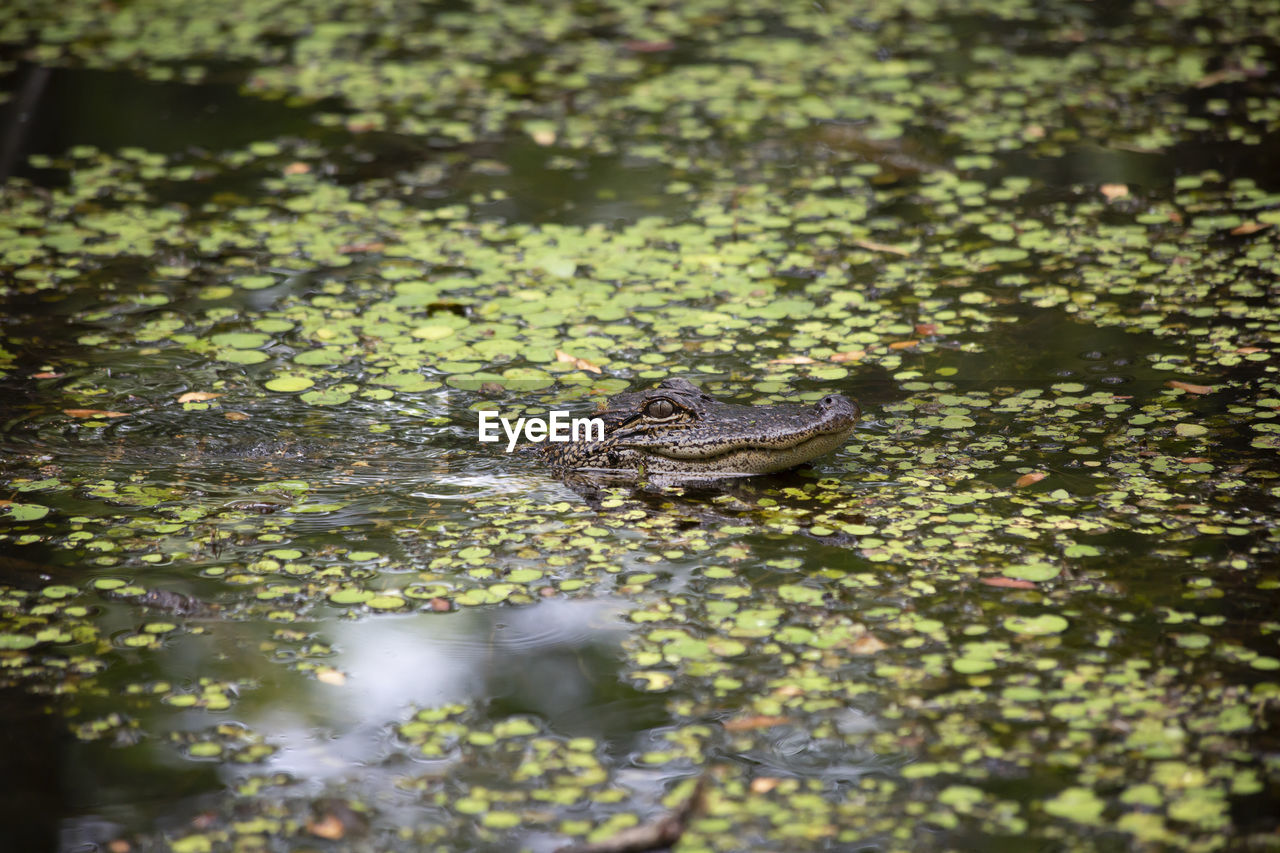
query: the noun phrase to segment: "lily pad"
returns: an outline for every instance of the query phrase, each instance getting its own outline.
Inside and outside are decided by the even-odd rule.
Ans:
[[[1026,617],[1020,616],[1011,616],[1006,618],[1003,623],[1005,628],[1016,633],[1032,635],[1043,635],[1060,633],[1066,630],[1069,626],[1068,620],[1056,614],[1042,614],[1037,616]]]
[[[309,388],[314,384],[313,380],[307,377],[298,375],[282,375],[265,382],[264,387],[272,391],[283,393],[293,393],[303,391]]]

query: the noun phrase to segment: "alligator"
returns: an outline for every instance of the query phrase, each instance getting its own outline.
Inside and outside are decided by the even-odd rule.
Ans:
[[[716,478],[767,474],[793,468],[841,447],[851,434],[861,411],[856,403],[844,395],[827,395],[813,405],[746,406],[726,403],[713,398],[687,379],[670,377],[653,389],[614,395],[596,415],[604,424],[604,439],[545,443],[538,449],[557,472],[596,472],[615,475],[655,475],[673,478]]]

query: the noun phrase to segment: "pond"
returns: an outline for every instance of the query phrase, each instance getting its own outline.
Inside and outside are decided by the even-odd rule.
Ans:
[[[0,773],[10,784],[0,815],[11,848],[26,851],[422,850],[485,851],[1259,850],[1280,848],[1280,376],[1272,356],[1280,339],[1280,15],[1264,0],[1098,4],[905,0],[881,3],[467,3],[17,0],[0,9],[0,198]],[[478,413],[590,415],[609,396],[685,376],[721,400],[763,405],[855,397],[863,419],[844,447],[792,472],[714,483],[636,482],[584,488],[527,451],[478,441]]]

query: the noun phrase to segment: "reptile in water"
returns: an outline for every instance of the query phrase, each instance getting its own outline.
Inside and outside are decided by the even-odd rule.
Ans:
[[[711,479],[772,473],[800,465],[841,447],[852,432],[861,411],[855,402],[842,395],[827,395],[813,405],[748,406],[725,403],[708,395],[687,379],[674,378],[662,381],[655,389],[616,395],[596,414],[604,422],[604,440],[546,443],[539,450],[557,471]]]

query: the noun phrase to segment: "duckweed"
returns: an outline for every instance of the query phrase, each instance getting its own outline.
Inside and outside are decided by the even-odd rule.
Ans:
[[[849,17],[817,4],[478,4],[463,9],[324,0],[293,6],[15,2],[0,10],[0,39],[68,87],[113,79],[141,101],[177,91],[164,108],[219,97],[220,130],[181,120],[167,142],[149,116],[96,143],[34,153],[7,184],[0,222],[0,362],[6,418],[0,433],[0,684],[72,737],[113,747],[77,752],[85,780],[118,777],[120,762],[203,805],[193,820],[182,798],[122,803],[107,846],[203,851],[351,842],[383,849],[515,849],[606,838],[677,808],[704,775],[706,798],[678,845],[691,850],[987,847],[1008,841],[1096,850],[1128,845],[1206,851],[1271,842],[1278,767],[1265,750],[1276,720],[1277,385],[1274,301],[1280,197],[1264,165],[1280,116],[1274,89],[1277,18],[1266,3],[1135,4],[1124,12],[1008,1],[964,12],[945,4],[878,4]],[[476,410],[589,412],[612,393],[679,373],[739,402],[813,401],[836,389],[861,400],[865,421],[846,447],[803,471],[708,489],[647,486],[577,494],[521,453],[507,455],[474,442]],[[65,838],[103,831],[100,817],[58,807]],[[265,106],[288,130],[239,118]]]

